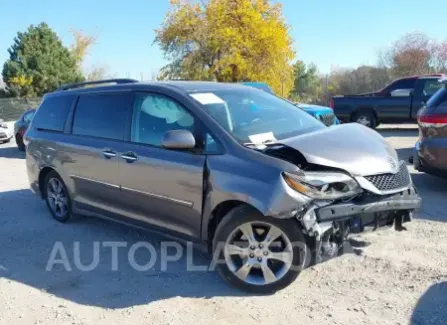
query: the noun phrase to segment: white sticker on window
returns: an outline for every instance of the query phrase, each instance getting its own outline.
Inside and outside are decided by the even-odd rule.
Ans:
[[[270,142],[268,141],[276,142],[277,140],[272,132],[268,132],[266,133],[256,134],[248,136],[251,142],[257,145],[255,146],[261,149],[263,149],[264,147],[266,146],[262,144],[265,142]]]
[[[195,93],[189,95],[204,105],[211,104],[225,104],[225,102],[219,97],[212,93]]]

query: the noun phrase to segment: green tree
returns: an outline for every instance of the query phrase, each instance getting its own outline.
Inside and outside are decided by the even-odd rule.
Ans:
[[[278,93],[286,96],[289,92],[293,85],[293,72],[290,64],[294,56],[289,29],[285,22],[280,4],[265,0],[211,0],[207,1],[189,0],[171,0],[171,7],[160,29],[156,30],[156,37],[155,41],[161,48],[170,63],[162,69],[161,78],[179,78],[201,80],[213,80],[223,82],[254,81],[266,82]]]
[[[312,103],[318,103],[324,100],[324,90],[322,81],[322,77],[320,76],[316,65],[312,63],[307,65],[303,61],[298,61],[293,65],[294,83],[293,88],[290,95],[291,100]]]
[[[26,32],[18,32],[13,44],[8,50],[10,58],[4,63],[2,74],[4,80],[10,92],[16,96],[30,97],[33,96],[40,96],[48,92],[53,91],[62,84],[67,83],[80,81],[84,80],[82,74],[77,65],[76,59],[71,53],[62,43],[54,31],[45,23],[41,23],[36,26],[31,25]]]

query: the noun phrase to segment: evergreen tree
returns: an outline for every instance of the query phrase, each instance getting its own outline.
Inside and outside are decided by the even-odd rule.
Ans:
[[[4,64],[2,74],[4,80],[9,90],[13,95],[26,97],[41,96],[46,93],[53,91],[62,84],[81,81],[84,79],[73,54],[62,43],[55,32],[45,23],[41,23],[37,26],[31,25],[26,32],[18,32],[13,44],[8,50],[10,57]]]

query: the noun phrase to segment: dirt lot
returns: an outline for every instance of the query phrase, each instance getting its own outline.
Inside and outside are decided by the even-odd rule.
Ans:
[[[57,267],[50,272],[44,271],[55,241],[63,242],[70,260],[73,253],[71,249],[77,240],[87,252],[82,260],[91,261],[94,241],[126,241],[130,244],[144,240],[160,248],[161,236],[94,219],[84,219],[63,226],[52,220],[44,204],[28,190],[24,155],[18,152],[13,143],[0,145],[0,324],[195,324],[293,324],[447,324],[447,195],[447,181],[412,171],[414,181],[424,201],[423,209],[409,226],[407,232],[397,233],[391,230],[363,235],[356,239],[356,253],[351,253],[303,271],[298,280],[286,289],[271,296],[249,296],[229,288],[214,272],[186,272],[184,258],[169,265],[167,272],[161,272],[159,265],[147,272],[137,272],[124,263],[115,271],[110,270],[110,250],[102,252],[99,267],[89,272],[74,270],[69,272]],[[402,158],[409,157],[418,132],[410,127],[396,130],[380,130],[399,152]]]

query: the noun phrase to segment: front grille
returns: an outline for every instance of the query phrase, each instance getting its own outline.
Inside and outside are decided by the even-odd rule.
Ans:
[[[389,191],[399,189],[406,187],[411,184],[411,179],[407,168],[405,162],[401,162],[398,172],[394,174],[389,173],[370,176],[365,176],[365,178],[375,186],[378,190],[383,191]]]
[[[6,138],[6,133],[0,132],[0,138]]]
[[[333,113],[327,113],[329,114],[325,114],[319,115],[319,119],[326,125],[329,126],[334,124],[335,116]]]

